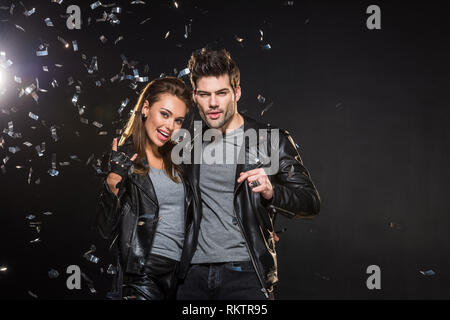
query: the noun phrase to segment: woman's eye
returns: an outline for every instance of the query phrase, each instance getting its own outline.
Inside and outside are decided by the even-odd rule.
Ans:
[[[177,124],[182,125],[183,121],[184,120],[178,119],[176,120]]]
[[[161,112],[162,116],[166,118],[168,117],[168,114],[164,112]]]

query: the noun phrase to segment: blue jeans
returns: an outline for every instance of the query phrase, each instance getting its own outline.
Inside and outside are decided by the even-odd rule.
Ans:
[[[205,264],[192,264],[189,269],[185,279],[180,282],[177,291],[177,300],[267,300],[262,290],[261,284],[250,260],[242,262],[236,262]],[[273,300],[273,293],[270,293],[269,299]]]

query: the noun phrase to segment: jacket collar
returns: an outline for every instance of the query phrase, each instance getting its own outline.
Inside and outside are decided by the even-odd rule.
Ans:
[[[155,190],[152,182],[149,176],[149,174],[143,175],[133,173],[128,177],[135,185],[141,189],[144,194],[148,197],[158,206],[158,202]],[[121,147],[121,151],[128,155],[130,157],[135,153],[132,138],[133,137],[129,137]],[[148,165],[145,159],[144,160],[144,164]]]

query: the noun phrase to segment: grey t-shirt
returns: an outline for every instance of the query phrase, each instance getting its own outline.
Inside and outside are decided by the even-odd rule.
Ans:
[[[184,239],[184,188],[182,183],[176,183],[169,178],[163,170],[151,167],[149,172],[156,194],[159,206],[159,220],[157,225],[153,243],[151,253],[163,256],[175,260],[180,261]]]
[[[205,147],[215,143],[224,145],[225,154],[223,154],[223,160],[222,164],[208,164],[202,163],[200,167],[200,179],[199,184],[202,202],[202,218],[200,228],[197,248],[191,263],[213,263],[237,261],[249,261],[250,259],[247,247],[234,213],[234,203],[233,205],[236,168],[236,162],[242,142],[243,134],[243,127],[232,131],[226,134],[223,138],[213,142],[206,142],[202,145],[205,152]],[[232,152],[234,156],[234,161],[227,161],[227,156]]]

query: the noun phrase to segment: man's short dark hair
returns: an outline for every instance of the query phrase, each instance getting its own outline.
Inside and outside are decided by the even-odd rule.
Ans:
[[[196,90],[197,86],[197,81],[202,77],[213,76],[217,77],[228,74],[230,80],[230,84],[234,91],[240,84],[240,71],[236,64],[231,58],[230,53],[225,49],[214,51],[204,48],[199,51],[192,54],[188,64],[188,67],[190,71],[190,78],[193,89]]]

